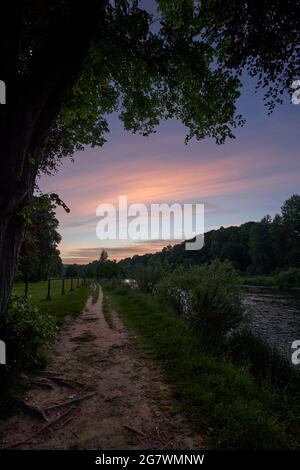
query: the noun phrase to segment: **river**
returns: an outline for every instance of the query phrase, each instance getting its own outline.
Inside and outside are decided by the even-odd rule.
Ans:
[[[249,287],[243,286],[242,291],[243,301],[247,308],[249,315],[250,327],[254,334],[261,337],[267,341],[270,345],[275,346],[278,351],[290,361],[293,350],[291,346],[294,340],[300,340],[300,295],[284,293],[271,288]]]

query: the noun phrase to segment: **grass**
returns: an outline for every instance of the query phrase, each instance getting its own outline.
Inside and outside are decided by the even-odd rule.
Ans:
[[[232,335],[228,341],[228,349],[230,352],[230,357],[233,362],[241,366],[247,364],[252,376],[258,381],[262,382],[266,381],[276,386],[278,390],[283,391],[288,395],[299,395],[300,387],[300,375],[298,369],[295,367],[274,348],[269,345],[262,339],[256,336],[251,331],[243,330]]]
[[[65,294],[61,295],[62,280],[57,280],[51,281],[51,300],[46,300],[48,283],[45,281],[33,283],[29,284],[29,289],[28,293],[30,301],[43,311],[46,311],[55,317],[58,325],[61,325],[67,315],[75,315],[81,313],[85,305],[89,291],[89,287],[88,285],[77,287],[77,280],[73,280],[73,291],[70,290],[71,286],[71,280],[65,280]],[[24,284],[16,284],[13,289],[13,293],[17,295],[22,295],[24,292]]]
[[[114,327],[113,321],[110,310],[110,306],[108,302],[108,298],[106,294],[104,294],[103,297],[103,301],[102,308],[104,317],[109,327],[112,328]]]
[[[41,310],[46,311],[51,314],[55,317],[58,325],[61,326],[65,318],[65,317],[70,315],[75,316],[81,313],[84,308],[89,292],[89,286],[83,286],[73,291],[65,293],[65,295],[53,296],[50,301],[44,300],[37,301],[37,305]]]
[[[48,281],[41,281],[37,282],[29,283],[28,295],[29,295],[32,301],[46,300],[48,289]],[[51,299],[61,295],[62,287],[62,280],[51,280]],[[13,293],[17,295],[23,295],[24,293],[25,287],[24,283],[16,283],[13,288]],[[64,283],[65,294],[71,292],[71,279],[66,279]],[[73,279],[73,291],[77,290],[77,279]],[[81,286],[81,279],[80,284]]]
[[[225,353],[223,358],[203,352],[199,338],[188,329],[183,320],[167,308],[162,308],[153,297],[124,287],[106,291],[108,300],[121,315],[127,326],[133,330],[137,336],[137,346],[145,353],[159,361],[165,371],[166,377],[171,386],[179,410],[189,418],[199,432],[206,436],[208,448],[258,449],[299,448],[299,433],[300,397],[287,391],[266,379],[257,380],[246,363],[236,364]]]

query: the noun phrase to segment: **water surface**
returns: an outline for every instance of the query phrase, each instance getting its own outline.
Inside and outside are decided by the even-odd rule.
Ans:
[[[293,294],[283,293],[272,288],[250,287],[243,287],[242,290],[243,301],[246,306],[249,313],[250,327],[253,333],[263,338],[270,344],[275,347],[290,361],[291,355],[294,350],[291,348],[293,341],[300,340],[300,297],[298,293]]]

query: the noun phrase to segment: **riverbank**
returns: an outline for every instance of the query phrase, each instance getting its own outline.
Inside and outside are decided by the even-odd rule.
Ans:
[[[262,275],[240,276],[239,280],[241,285],[248,286],[264,287],[275,288],[284,291],[289,291],[300,292],[300,268],[289,268],[289,269],[277,272],[273,274],[266,275]]]
[[[193,423],[196,429],[205,435],[211,448],[242,448],[247,449],[268,448],[300,448],[299,435],[300,397],[296,381],[290,388],[288,382],[284,388],[281,382],[276,382],[276,368],[269,377],[265,368],[265,375],[260,375],[260,367],[266,368],[267,364],[260,365],[258,360],[252,369],[247,356],[238,365],[226,350],[223,355],[204,352],[200,339],[188,329],[182,318],[158,304],[152,296],[123,287],[112,289],[106,288],[105,292],[108,300],[120,314],[125,323],[137,336],[136,342],[139,348],[145,355],[156,359],[162,366],[173,391],[173,395],[177,400],[178,407]],[[239,361],[242,355],[236,350]],[[289,381],[289,370],[287,376]]]

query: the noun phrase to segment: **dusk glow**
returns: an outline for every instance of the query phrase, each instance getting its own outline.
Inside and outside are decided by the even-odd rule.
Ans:
[[[108,142],[101,148],[87,149],[74,155],[74,163],[66,160],[58,174],[52,177],[43,177],[39,184],[44,192],[56,191],[71,209],[70,215],[59,209],[57,213],[61,226],[62,240],[60,248],[64,263],[86,263],[96,259],[101,248],[107,248],[111,259],[120,259],[137,254],[159,251],[166,243],[134,243],[102,242],[96,238],[96,207],[101,203],[117,204],[119,195],[126,194],[130,203],[205,203],[205,231],[222,226],[238,225],[249,220],[258,220],[268,213],[273,215],[279,211],[283,200],[300,189],[299,130],[299,109],[286,98],[285,104],[268,117],[260,96],[253,92],[254,84],[248,80],[242,92],[238,110],[248,119],[244,127],[236,131],[236,138],[218,147],[212,140],[194,141],[184,145],[185,129],[180,123],[173,121],[161,124],[157,133],[147,137],[126,133],[115,116],[111,120],[111,131],[107,136]]]

